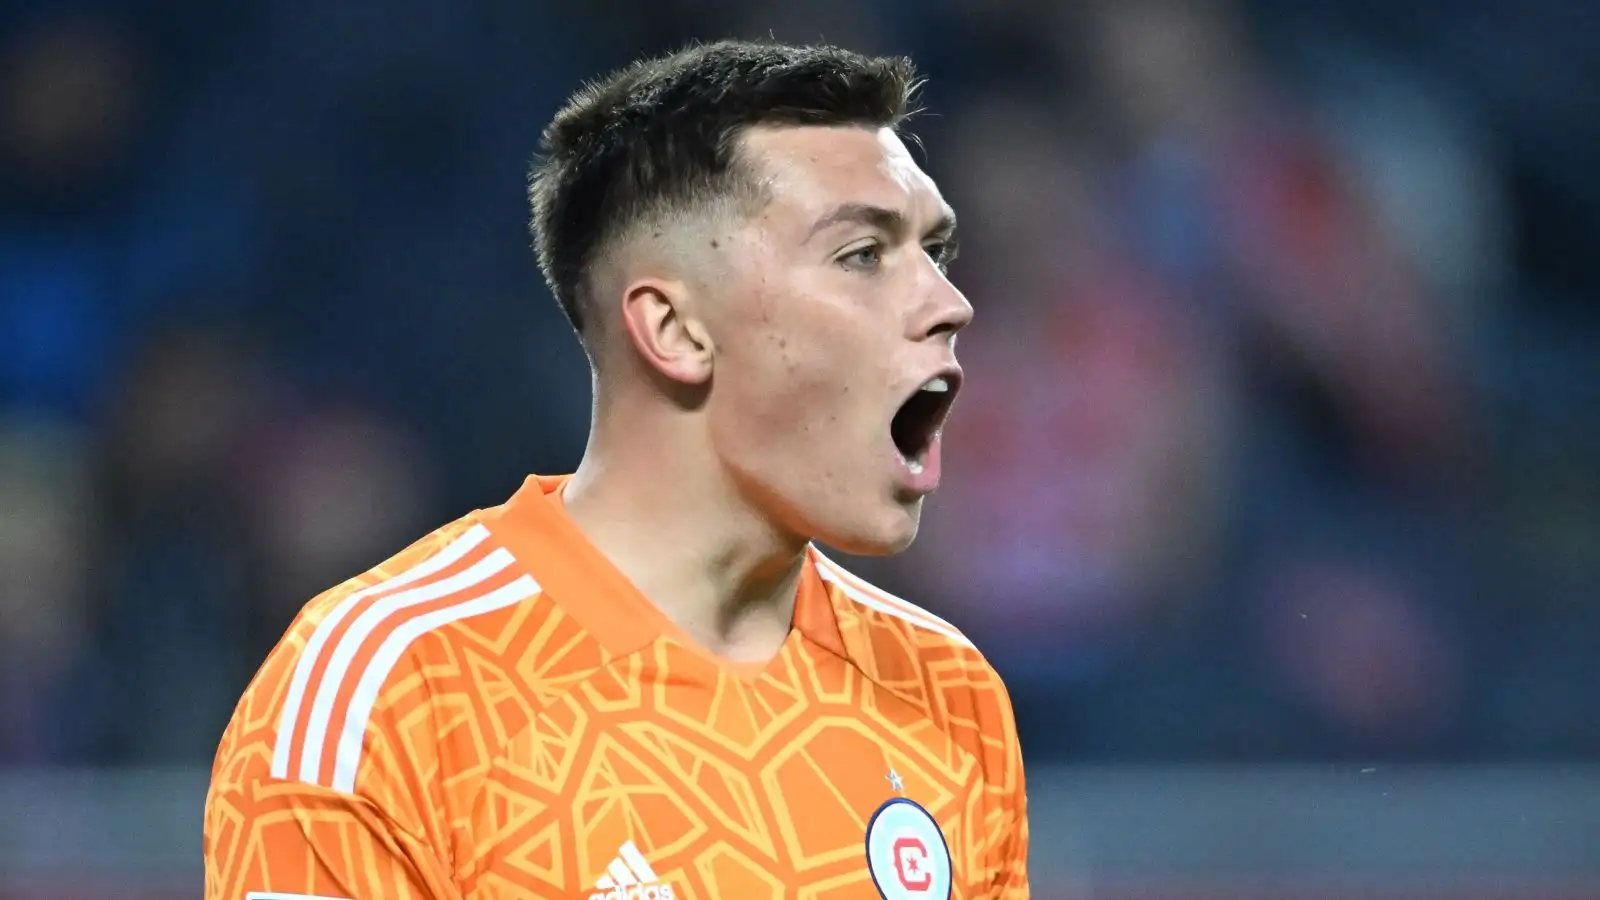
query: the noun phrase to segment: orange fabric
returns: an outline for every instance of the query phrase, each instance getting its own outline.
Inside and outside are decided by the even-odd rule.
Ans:
[[[1009,701],[995,672],[952,626],[812,555],[804,572],[791,634],[776,658],[764,666],[731,666],[689,643],[568,521],[559,502],[560,478],[532,478],[508,504],[455,521],[374,570],[311,601],[246,691],[219,747],[205,818],[206,897],[244,900],[252,892],[347,898],[632,898],[877,897],[876,878],[890,896],[933,897],[943,838],[952,897],[1026,898],[1027,817],[1023,775]]]

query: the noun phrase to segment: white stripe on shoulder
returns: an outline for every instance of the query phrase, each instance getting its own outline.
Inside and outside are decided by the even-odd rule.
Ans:
[[[836,586],[855,602],[880,612],[900,618],[922,628],[942,635],[966,647],[973,647],[972,642],[953,625],[930,612],[869,583],[840,566],[813,548],[812,552],[818,574],[824,581]]]
[[[473,599],[417,616],[399,626],[382,644],[364,671],[352,697],[337,747],[332,789],[347,793],[353,792],[362,750],[364,736],[373,706],[388,676],[407,647],[424,634],[456,621],[506,608],[539,593],[541,587],[531,576],[524,574],[511,583]]]
[[[487,528],[478,523],[470,528],[440,551],[396,575],[347,596],[319,623],[300,655],[286,696],[276,737],[271,767],[272,777],[280,779],[287,778],[292,739],[310,677],[320,654],[334,632],[355,606],[367,597],[399,588],[432,575],[458,561],[489,536]]]
[[[299,779],[308,783],[317,784],[324,747],[336,700],[350,672],[350,666],[362,645],[384,620],[408,608],[466,591],[499,573],[515,560],[505,548],[497,548],[464,571],[448,578],[386,596],[374,603],[357,618],[337,643],[322,678],[309,715],[301,759]]]

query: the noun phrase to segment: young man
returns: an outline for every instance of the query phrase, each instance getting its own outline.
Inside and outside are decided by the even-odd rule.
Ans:
[[[954,216],[897,135],[916,86],[910,63],[835,50],[722,42],[639,63],[579,92],[549,126],[530,187],[540,265],[593,360],[595,400],[591,442],[575,475],[531,478],[507,504],[469,515],[308,605],[247,691],[220,746],[205,816],[206,896],[212,900],[309,896],[378,900],[482,898],[1026,897],[1027,836],[1022,767],[1008,698],[995,672],[952,625],[847,573],[814,549],[813,540],[853,553],[896,553],[914,539],[922,502],[940,481],[939,429],[961,380],[953,345],[972,308],[946,278]]]

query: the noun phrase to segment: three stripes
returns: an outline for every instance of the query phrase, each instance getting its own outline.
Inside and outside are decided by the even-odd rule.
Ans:
[[[540,592],[539,584],[526,573],[508,581],[503,575],[515,559],[505,548],[484,546],[490,531],[475,523],[441,550],[395,576],[344,597],[315,628],[297,662],[283,703],[270,770],[273,778],[291,778],[348,793],[353,791],[370,715],[390,674],[408,647],[422,635],[456,621],[509,607]],[[907,621],[971,648],[971,643],[950,623],[897,597],[885,593],[812,550],[818,576],[861,605]]]
[[[539,585],[527,574],[507,582],[501,575],[515,560],[503,547],[479,553],[490,532],[482,525],[474,525],[436,554],[397,575],[343,598],[315,628],[296,665],[284,702],[274,748],[271,773],[274,778],[293,778],[348,793],[353,791],[368,722],[383,685],[408,646],[424,634],[453,622],[511,606],[539,592]],[[331,768],[324,763],[330,750],[333,756]]]

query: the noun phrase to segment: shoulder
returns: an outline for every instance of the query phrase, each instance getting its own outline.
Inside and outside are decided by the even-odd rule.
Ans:
[[[988,665],[973,643],[954,625],[928,610],[871,583],[813,548],[812,557],[818,576],[869,623],[903,631],[913,639],[919,650],[945,649],[956,655],[980,662],[982,668]]]
[[[871,667],[887,675],[910,675],[900,671],[908,666],[924,679],[949,688],[984,693],[1005,691],[999,675],[976,645],[955,625],[928,610],[871,583],[814,549],[813,559],[818,575],[868,634],[864,650],[870,657]]]
[[[525,618],[541,587],[473,514],[446,525],[367,572],[330,589],[308,602],[246,690],[218,753],[218,775],[228,760],[257,760],[256,774],[354,794],[358,775],[372,768],[368,757],[396,755],[403,745],[405,756],[421,763],[438,762],[436,741],[422,739],[407,722],[435,729],[441,724],[436,714],[418,715],[424,708],[449,704],[469,679],[458,677],[466,665],[452,645],[492,641],[495,634]]]
[[[816,572],[845,605],[840,628],[857,632],[851,648],[854,661],[873,681],[922,711],[950,739],[974,756],[992,784],[1006,783],[1019,753],[1013,709],[1001,676],[973,643],[956,626],[921,607],[874,585],[813,549]]]
[[[871,583],[813,548],[812,557],[818,576],[827,584],[867,615],[874,617],[888,617],[903,623],[910,628],[924,641],[933,644],[946,644],[976,652],[974,645],[956,626],[927,610]]]

